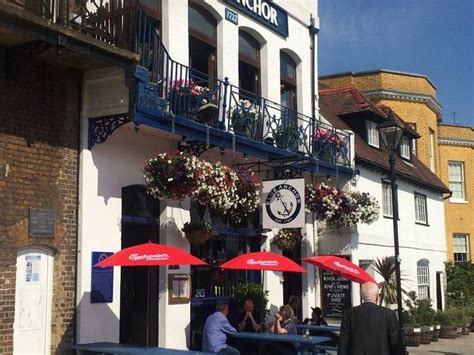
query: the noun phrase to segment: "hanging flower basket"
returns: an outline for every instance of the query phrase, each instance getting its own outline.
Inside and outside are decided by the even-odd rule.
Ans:
[[[207,205],[213,210],[223,214],[231,216],[237,221],[255,211],[259,205],[260,197],[261,182],[255,174],[248,170],[237,171],[230,167],[224,165],[220,162],[211,163],[188,153],[178,152],[174,154],[169,153],[155,154],[145,164],[143,171],[148,193],[156,198],[166,198],[176,200],[180,200],[187,196],[201,205]]]
[[[328,229],[351,229],[359,223],[371,224],[379,218],[379,214],[380,208],[377,200],[367,193],[351,192],[347,192],[332,186],[321,184],[306,187],[306,206],[307,210],[314,213],[318,221],[323,222]]]
[[[289,251],[293,250],[296,246],[300,244],[303,238],[303,237],[299,229],[281,229],[272,240],[271,243],[276,246],[280,249],[285,251]]]
[[[184,232],[186,238],[192,246],[193,245],[198,246],[203,244],[213,236],[213,230],[212,226],[208,223],[204,222],[190,222],[192,223],[186,222],[181,230]]]

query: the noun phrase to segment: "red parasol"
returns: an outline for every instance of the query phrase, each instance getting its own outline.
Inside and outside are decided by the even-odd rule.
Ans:
[[[149,242],[149,243],[142,244],[130,247],[122,250],[99,262],[95,266],[105,267],[112,266],[146,266],[169,265],[207,265],[205,262],[180,249],[173,247]]]
[[[329,271],[337,275],[358,283],[372,282],[377,284],[375,280],[364,270],[351,262],[343,258],[335,256],[318,256],[316,257],[304,258],[300,260],[310,263],[316,266]]]
[[[263,270],[293,272],[298,272],[302,273],[307,271],[292,260],[281,255],[269,252],[255,252],[238,256],[226,262],[219,267],[229,269]]]

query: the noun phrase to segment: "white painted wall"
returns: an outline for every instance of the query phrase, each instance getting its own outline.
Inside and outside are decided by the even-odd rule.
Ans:
[[[434,306],[436,306],[436,271],[444,272],[444,263],[446,259],[446,247],[444,235],[444,207],[442,194],[425,189],[403,180],[397,180],[398,188],[399,212],[399,220],[398,225],[401,262],[401,271],[406,280],[403,284],[408,291],[415,290],[418,294],[417,275],[417,261],[424,258],[429,259],[430,285],[430,295]],[[352,261],[356,264],[361,260],[372,260],[386,256],[394,256],[393,227],[393,220],[389,218],[384,218],[382,212],[379,220],[370,225],[359,224],[354,232],[340,235],[336,233],[325,233],[319,236],[320,254],[339,254],[352,255]],[[359,166],[360,176],[355,189],[362,192],[368,192],[377,199],[382,207],[382,178],[386,178],[382,174]],[[428,221],[430,225],[426,226],[415,223],[414,191],[427,195]],[[358,284],[353,284],[353,305],[360,304]],[[377,274],[376,281],[383,281]]]
[[[114,297],[112,303],[90,304],[91,271],[91,251],[118,251],[121,246],[121,189],[125,186],[144,183],[141,172],[144,162],[154,152],[174,151],[180,138],[167,133],[142,126],[136,133],[131,123],[120,127],[104,143],[95,145],[91,151],[87,147],[88,128],[87,119],[95,117],[128,112],[128,89],[125,85],[124,73],[121,69],[107,68],[85,72],[83,84],[82,128],[80,164],[80,203],[79,214],[77,343],[105,341],[119,342],[120,296],[120,268],[114,269]],[[239,26],[249,28],[259,33],[263,44],[262,53],[262,96],[280,102],[279,54],[281,48],[292,52],[299,58],[298,75],[298,111],[311,115],[310,40],[308,28],[311,13],[317,18],[316,0],[307,0],[296,2],[278,2],[289,11],[289,37],[285,39],[258,23],[239,13]],[[188,346],[189,338],[190,304],[168,306],[167,291],[167,268],[160,268],[159,327],[159,346],[184,349]],[[188,64],[188,47],[187,0],[163,0],[162,39],[172,58],[184,64]],[[238,27],[224,19],[225,4],[221,1],[210,0],[203,3],[218,17],[218,75],[221,80],[227,75],[233,85],[238,83]],[[176,246],[189,251],[189,246],[179,230],[189,218],[188,204],[163,201],[160,219],[160,242]],[[265,278],[265,284],[270,291],[270,302],[276,306],[284,304],[281,274],[267,272]],[[303,281],[309,288],[303,299],[303,315],[308,316],[316,294],[314,269],[312,267]],[[312,220],[308,218],[303,256],[313,255],[315,250],[313,242],[316,238]],[[203,154],[203,158],[213,161],[220,160],[229,165],[239,161],[240,155],[227,152],[222,158],[216,149],[210,153]],[[182,268],[170,272],[189,272],[189,268]],[[169,228],[169,223],[174,224],[174,228]]]

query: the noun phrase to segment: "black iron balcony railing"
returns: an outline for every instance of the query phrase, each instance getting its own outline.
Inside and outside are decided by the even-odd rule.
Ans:
[[[233,85],[227,79],[221,80],[174,61],[166,50],[154,28],[153,22],[143,13],[143,17],[139,16],[138,51],[141,56],[141,65],[150,71],[150,80],[158,85],[158,95],[168,103],[167,112],[178,116],[183,117],[259,142],[292,152],[299,153],[345,166],[350,166],[350,134],[336,129],[332,126]]]
[[[6,0],[50,21],[75,30],[108,44],[126,49],[139,54],[141,66],[149,70],[149,82],[156,84],[158,96],[167,103],[166,111],[248,139],[289,151],[302,154],[334,163],[350,166],[350,135],[318,120],[230,84],[227,79],[221,80],[184,65],[173,60],[162,43],[156,27],[156,20],[150,16],[137,0]]]
[[[50,22],[72,29],[98,40],[115,46],[135,52],[136,50],[136,37],[137,13],[140,7],[137,0],[7,0],[8,3],[21,8]]]

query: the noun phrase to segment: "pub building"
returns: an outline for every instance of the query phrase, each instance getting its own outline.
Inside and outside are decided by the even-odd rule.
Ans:
[[[121,68],[116,66],[86,71],[82,80],[82,145],[80,167],[78,282],[77,343],[87,343],[103,341],[152,345],[180,349],[200,347],[200,335],[206,318],[220,301],[231,301],[234,288],[245,282],[264,283],[264,288],[269,291],[269,307],[273,309],[287,303],[290,295],[299,295],[302,301],[299,317],[310,316],[310,307],[319,304],[319,275],[311,265],[304,274],[266,272],[264,279],[259,271],[222,270],[219,265],[242,253],[264,250],[282,253],[271,241],[279,228],[263,228],[262,208],[236,222],[190,200],[157,199],[147,194],[143,173],[144,164],[152,155],[180,150],[192,151],[201,159],[212,163],[219,162],[234,169],[249,168],[262,180],[288,182],[303,178],[302,186],[332,177],[331,183],[342,186],[355,174],[352,165],[353,136],[350,131],[338,130],[317,117],[317,70],[316,62],[318,22],[316,1],[241,1],[233,0],[186,1],[162,0],[158,1],[139,1],[136,52],[140,57],[138,65]],[[189,252],[207,262],[209,267],[179,265],[168,267],[115,267],[109,276],[99,275],[92,265],[100,256],[148,241],[175,246]],[[310,213],[304,214],[304,199],[300,201],[303,220],[300,230],[304,238],[297,248],[283,254],[300,263],[300,258],[317,254],[316,244],[317,236],[316,222]],[[182,231],[185,222],[209,221],[216,236],[199,246],[189,244]],[[313,143],[313,132],[322,127],[336,135],[343,144],[322,154]],[[176,299],[172,285],[182,279],[183,294]]]

